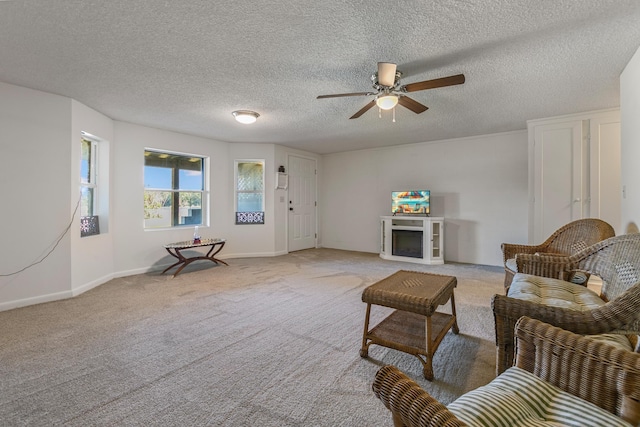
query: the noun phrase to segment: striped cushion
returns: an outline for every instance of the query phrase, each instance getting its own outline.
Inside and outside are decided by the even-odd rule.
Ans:
[[[554,386],[545,382],[527,371],[513,366],[507,370],[490,383],[463,395],[447,406],[457,417],[472,427],[479,426],[569,426],[582,427],[587,426],[630,427],[630,424],[599,407],[565,392]]]

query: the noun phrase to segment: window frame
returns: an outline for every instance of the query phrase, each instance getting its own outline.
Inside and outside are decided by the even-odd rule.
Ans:
[[[85,132],[81,132],[79,187],[80,194],[79,199],[80,223],[80,237],[82,238],[100,234],[99,221],[99,217],[97,214],[99,211],[99,174],[98,166],[99,162],[99,146],[100,140]],[[88,143],[88,169],[86,178],[88,182],[84,182],[85,176],[83,172],[84,148],[84,143]],[[90,193],[90,204],[85,202],[85,195]]]
[[[209,174],[209,157],[199,154],[187,153],[149,147],[145,147],[143,154],[144,158],[143,167],[143,227],[144,231],[170,230],[179,228],[200,227],[209,225],[209,211],[208,207],[209,195],[208,180]],[[178,167],[171,167],[171,188],[153,187],[147,187],[144,168],[151,165],[147,165],[148,152],[157,154],[158,156],[177,157],[187,161],[190,159],[199,159],[201,162],[201,170],[202,180],[200,189],[184,189],[176,188],[176,180],[180,186],[179,179],[180,171],[189,170]],[[166,192],[171,193],[171,208],[169,217],[170,225],[154,226],[147,226],[145,199],[148,192]],[[201,217],[199,223],[186,223],[180,224],[180,193],[200,193],[200,201]]]
[[[80,175],[80,182],[81,200],[85,188],[92,190],[92,195],[91,206],[87,215],[83,215],[82,206],[80,208],[80,212],[81,216],[94,216],[94,213],[97,212],[98,206],[97,202],[98,198],[98,173],[97,168],[98,162],[97,158],[98,154],[98,141],[88,137],[86,135],[82,135],[81,139],[81,143],[85,142],[89,143],[89,161],[88,168],[89,166],[88,182],[83,182],[82,168]],[[82,152],[82,145],[80,158],[81,162],[81,169],[83,157]]]
[[[264,217],[266,200],[266,163],[265,159],[234,159],[234,201],[235,225],[256,224],[264,224]],[[249,163],[260,164],[262,168],[262,189],[258,190],[239,190],[239,164]],[[258,211],[244,211],[240,212],[238,207],[239,203],[238,199],[240,194],[261,194],[261,209]]]

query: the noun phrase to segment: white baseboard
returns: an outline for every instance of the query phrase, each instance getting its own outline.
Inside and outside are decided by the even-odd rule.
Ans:
[[[74,297],[103,284],[112,279],[163,270],[172,264],[168,263],[163,265],[157,265],[127,270],[111,273],[67,291],[50,294],[36,296],[22,299],[4,302],[0,302],[0,311],[4,311],[42,303],[55,301]],[[222,259],[245,258],[273,257],[287,254],[289,252],[285,251],[253,253],[227,254],[218,258]]]
[[[81,294],[98,286],[107,282],[115,277],[113,273],[111,273],[87,283],[75,288],[71,289],[72,296],[76,296]]]
[[[4,311],[33,305],[65,299],[70,298],[74,296],[71,291],[63,291],[65,292],[60,292],[32,297],[0,303],[0,311]]]
[[[126,277],[134,275],[143,274],[155,271],[160,271],[172,264],[163,265],[154,267],[146,267],[128,270],[118,272],[114,273],[114,278]]]
[[[279,252],[270,252],[250,253],[230,254],[226,254],[223,256],[219,256],[220,259],[246,258],[267,257],[272,257],[286,254],[286,251],[281,251]]]

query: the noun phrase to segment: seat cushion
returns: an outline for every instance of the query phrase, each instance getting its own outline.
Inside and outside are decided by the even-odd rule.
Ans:
[[[599,407],[591,403],[578,398],[540,379],[529,372],[517,367],[511,367],[488,384],[463,395],[448,405],[448,409],[470,426],[570,426],[581,427],[585,426],[630,427],[630,424]]]
[[[561,280],[530,275],[520,273],[516,273],[507,294],[511,298],[529,301],[546,306],[557,307],[579,311],[587,311],[601,306],[606,303],[593,291],[584,286]],[[591,338],[607,341],[614,346],[628,350],[633,351],[631,343],[625,335],[615,334],[602,334],[598,335],[590,335]]]
[[[583,311],[599,307],[605,304],[598,294],[584,286],[561,280],[536,276],[520,273],[516,273],[513,279],[507,295],[510,297],[533,302],[549,306],[560,307]]]

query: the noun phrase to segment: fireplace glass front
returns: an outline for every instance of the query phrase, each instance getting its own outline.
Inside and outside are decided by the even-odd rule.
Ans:
[[[392,230],[392,255],[397,256],[419,258],[423,258],[423,231],[397,230]]]

